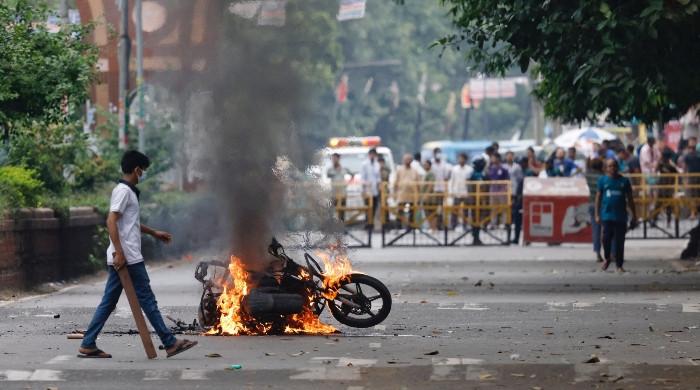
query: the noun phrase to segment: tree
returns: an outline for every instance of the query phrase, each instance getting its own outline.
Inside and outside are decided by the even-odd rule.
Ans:
[[[489,73],[502,73],[517,64],[524,71],[531,69],[541,81],[533,91],[542,101],[547,115],[569,121],[585,120],[607,111],[609,120],[620,122],[635,117],[647,123],[658,120],[663,112],[665,116],[685,112],[700,100],[700,16],[700,0],[619,0],[555,1],[441,0],[447,7],[457,32],[439,39],[438,44],[459,48],[466,46],[466,59]]]
[[[344,72],[349,76],[350,87],[347,101],[338,106],[333,135],[377,135],[397,153],[417,151],[423,142],[441,139],[462,139],[463,111],[459,99],[461,86],[476,74],[468,69],[458,52],[430,47],[437,37],[450,34],[450,20],[438,2],[419,0],[407,0],[401,5],[388,1],[368,1],[364,19],[341,23],[341,41],[345,65],[336,76],[337,81]],[[468,138],[498,139],[512,135],[512,129],[528,121],[528,110],[516,110],[513,115],[503,115],[503,109],[509,109],[514,103],[490,99],[471,115]],[[517,99],[512,101],[529,100],[525,90],[519,90]],[[376,61],[393,61],[393,65],[376,66]]]
[[[5,140],[9,138],[12,128],[21,123],[29,123],[34,121],[53,123],[66,120],[74,108],[81,106],[87,97],[88,88],[95,76],[95,64],[97,60],[97,49],[85,39],[90,30],[90,26],[74,25],[64,25],[56,32],[49,31],[46,24],[50,11],[45,5],[37,5],[37,1],[19,0],[13,2],[0,2],[0,74],[0,122]]]

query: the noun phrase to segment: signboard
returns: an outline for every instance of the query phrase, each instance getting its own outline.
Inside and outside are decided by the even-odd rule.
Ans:
[[[525,242],[542,242],[553,243],[576,242],[592,242],[592,234],[589,207],[589,189],[584,178],[548,178],[544,179],[527,177],[524,182],[523,192],[524,234]]]

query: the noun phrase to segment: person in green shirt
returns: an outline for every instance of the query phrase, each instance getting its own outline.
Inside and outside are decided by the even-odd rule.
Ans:
[[[611,249],[614,240],[615,250],[615,260],[618,272],[623,272],[625,235],[627,230],[628,208],[633,213],[629,228],[633,229],[636,225],[636,210],[630,180],[619,173],[619,167],[616,159],[608,159],[605,164],[606,170],[606,175],[599,178],[597,188],[595,218],[597,222],[602,224],[602,243],[604,254],[604,261],[601,268],[606,271],[612,260]]]

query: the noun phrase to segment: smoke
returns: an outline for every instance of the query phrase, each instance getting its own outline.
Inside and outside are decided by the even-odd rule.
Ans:
[[[216,39],[208,44],[206,51],[197,52],[207,64],[204,72],[196,72],[184,81],[181,76],[164,81],[179,93],[182,111],[193,133],[184,149],[189,165],[195,166],[215,198],[215,206],[224,227],[210,233],[225,238],[231,251],[245,262],[248,269],[262,269],[267,263],[266,250],[272,236],[284,233],[285,219],[290,213],[290,196],[292,192],[312,203],[322,204],[325,197],[313,184],[298,186],[305,179],[303,171],[312,161],[312,156],[301,146],[309,144],[299,129],[306,124],[311,112],[308,83],[303,80],[297,66],[300,60],[296,39],[301,33],[299,24],[287,23],[283,26],[259,26],[254,17],[250,19],[229,13],[231,2],[221,0],[218,4],[220,23]],[[331,226],[330,213],[321,212],[313,224]],[[220,224],[196,220],[197,229],[209,229]],[[187,7],[173,7],[169,12],[186,12]]]

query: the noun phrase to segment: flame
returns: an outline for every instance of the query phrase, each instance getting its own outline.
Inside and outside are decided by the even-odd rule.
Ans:
[[[244,268],[241,259],[235,256],[231,256],[229,268],[231,279],[225,286],[217,304],[220,314],[219,324],[206,333],[210,335],[260,335],[269,334],[272,330],[272,325],[260,322],[244,311],[242,301],[250,291],[249,280],[250,275]],[[323,323],[314,312],[313,303],[314,291],[306,290],[306,303],[300,313],[285,317],[285,327],[282,331],[286,334],[328,334],[336,332],[336,328],[331,325]],[[349,259],[344,255],[333,255],[323,252],[318,252],[317,256],[322,260],[324,267],[321,296],[327,299],[334,299],[342,283],[348,279],[352,269]],[[302,268],[298,276],[304,280],[312,280],[311,274],[306,270]]]

